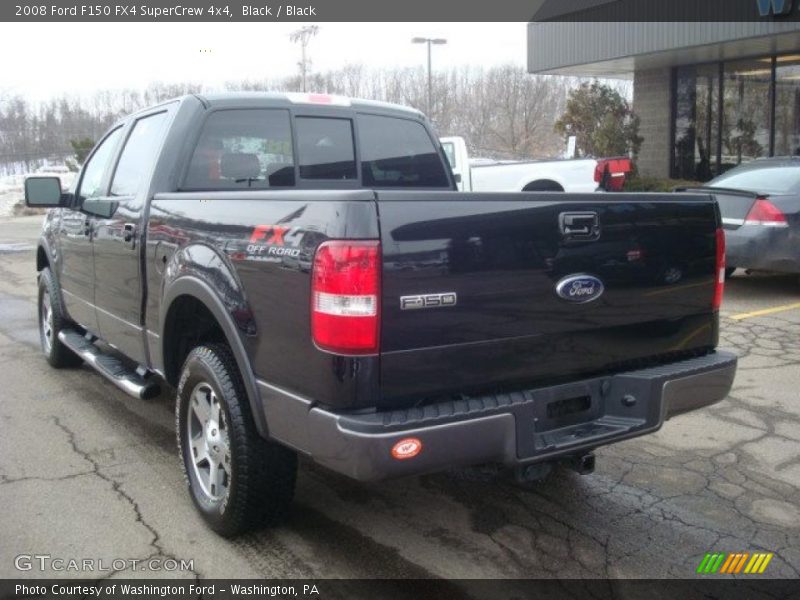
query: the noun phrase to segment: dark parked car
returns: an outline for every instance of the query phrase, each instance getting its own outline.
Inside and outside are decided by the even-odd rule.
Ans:
[[[726,236],[726,274],[730,275],[737,268],[793,273],[800,273],[800,157],[775,157],[755,160],[739,166],[710,181],[705,187],[693,191],[712,191],[718,201]]]
[[[420,112],[393,105],[313,94],[228,94],[184,97],[124,118],[103,137],[84,165],[73,193],[62,194],[57,178],[28,178],[25,191],[28,205],[51,206],[38,247],[40,335],[45,356],[54,368],[86,363],[135,398],[153,397],[163,383],[175,388],[177,434],[191,498],[210,526],[225,536],[284,517],[293,494],[298,454],[360,481],[405,476],[470,464],[501,463],[525,479],[535,478],[556,461],[566,461],[583,474],[593,469],[593,448],[653,432],[670,416],[712,404],[728,395],[736,368],[736,356],[717,350],[725,240],[712,194],[633,194],[459,193],[436,136]]]

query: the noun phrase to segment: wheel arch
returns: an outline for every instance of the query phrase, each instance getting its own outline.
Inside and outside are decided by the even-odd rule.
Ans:
[[[232,316],[223,302],[208,283],[194,276],[188,275],[177,279],[169,286],[163,297],[159,322],[161,326],[159,346],[165,379],[173,385],[177,385],[183,361],[180,354],[174,351],[177,343],[176,320],[179,312],[186,302],[196,302],[206,310],[218,327],[224,341],[231,350],[245,386],[252,415],[258,431],[265,438],[268,434],[268,427],[261,407],[260,396],[253,369],[241,336]]]
[[[61,288],[58,265],[53,252],[50,247],[47,238],[42,236],[37,244],[36,259],[36,265],[37,279],[45,268],[49,268],[52,277],[53,277],[58,295],[58,299],[64,311],[65,315],[69,318],[68,313]]]
[[[560,192],[564,192],[565,188],[561,183],[554,179],[546,178],[541,178],[527,183],[523,185],[521,191],[539,191]]]
[[[41,272],[45,267],[51,266],[50,256],[46,249],[44,244],[40,243],[37,248],[36,263],[36,268],[37,272]]]

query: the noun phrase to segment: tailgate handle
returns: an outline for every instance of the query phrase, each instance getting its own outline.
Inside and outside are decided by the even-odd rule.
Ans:
[[[564,212],[559,215],[559,229],[563,236],[570,239],[583,240],[593,240],[599,238],[600,230],[599,219],[596,212]]]

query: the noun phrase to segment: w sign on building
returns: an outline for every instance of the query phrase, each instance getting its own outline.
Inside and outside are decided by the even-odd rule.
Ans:
[[[792,9],[793,0],[756,0],[760,17],[766,17],[772,15],[786,15],[790,13]]]

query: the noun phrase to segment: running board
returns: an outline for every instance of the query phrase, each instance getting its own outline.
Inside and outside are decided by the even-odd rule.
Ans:
[[[61,330],[58,335],[59,340],[67,347],[78,355],[90,366],[120,389],[133,397],[144,400],[151,399],[160,394],[160,388],[157,382],[147,379],[142,369],[132,370],[116,357],[102,352],[90,339],[73,330]]]

